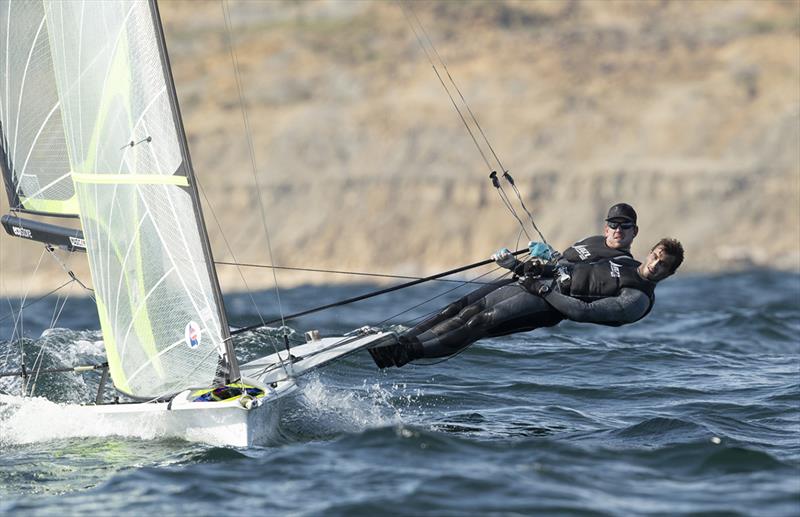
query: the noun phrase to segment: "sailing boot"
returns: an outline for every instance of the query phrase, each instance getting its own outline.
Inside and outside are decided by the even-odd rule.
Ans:
[[[386,346],[367,349],[376,364],[381,369],[386,368],[391,366],[400,367],[415,359],[423,357],[423,350],[421,342],[415,337],[398,336],[398,343]]]

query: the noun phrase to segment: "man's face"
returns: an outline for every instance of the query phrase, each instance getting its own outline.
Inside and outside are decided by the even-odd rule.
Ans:
[[[611,221],[605,223],[604,230],[605,242],[607,246],[613,249],[624,250],[629,249],[631,244],[638,233],[638,228],[635,224],[625,221]],[[611,226],[617,226],[613,229]]]
[[[639,272],[642,277],[651,281],[657,282],[671,275],[676,258],[667,254],[661,246],[658,246],[649,253],[643,264],[639,267]]]

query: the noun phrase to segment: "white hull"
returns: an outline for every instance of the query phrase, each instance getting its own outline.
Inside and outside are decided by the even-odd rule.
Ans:
[[[219,446],[247,447],[252,446],[267,446],[281,442],[279,426],[283,409],[297,390],[296,378],[348,355],[372,346],[394,341],[394,333],[377,332],[346,337],[327,337],[292,348],[293,362],[286,361],[287,353],[273,354],[242,365],[241,369],[246,384],[263,388],[267,392],[263,397],[242,399],[238,398],[220,401],[201,401],[191,400],[192,389],[179,393],[169,402],[105,404],[78,407],[80,422],[91,422],[92,429],[103,429],[109,435],[179,439]]]
[[[247,447],[257,445],[266,446],[279,442],[279,424],[282,411],[289,396],[297,390],[294,380],[285,380],[263,398],[253,399],[248,408],[240,399],[206,402],[196,402],[188,400],[189,391],[180,393],[170,402],[146,403],[129,403],[83,406],[80,410],[110,429],[120,430],[119,434],[125,435],[124,429],[129,429],[132,436],[140,435],[138,429],[149,429],[147,434],[161,438],[173,438],[219,446]]]

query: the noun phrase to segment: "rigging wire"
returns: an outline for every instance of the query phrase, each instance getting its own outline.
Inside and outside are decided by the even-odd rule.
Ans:
[[[531,238],[523,222],[515,210],[511,201],[497,178],[496,171],[492,171],[489,176],[490,179],[494,187],[496,188],[501,199],[511,214],[517,221],[522,231],[530,241]]]
[[[446,72],[449,79],[469,113],[473,122],[476,126],[501,169],[505,170],[486,135],[446,66],[412,7],[404,5],[401,0],[401,8],[421,48],[470,136],[488,168],[492,172],[493,182],[498,188],[503,203],[516,219],[524,233],[530,238],[523,222],[516,212],[509,198],[496,180],[496,173],[484,151],[439,71],[419,32],[409,17],[407,10],[411,11],[419,26]],[[227,0],[222,0],[223,13],[225,18],[226,36],[233,64],[241,111],[246,133],[253,177],[258,191],[258,198],[271,261],[273,256],[263,201],[257,175],[257,167],[251,133],[244,100],[244,95],[237,57],[233,41],[230,17]],[[272,265],[259,267],[268,267],[272,269],[280,315],[280,320],[265,322],[259,313],[260,325],[254,325],[235,330],[232,335],[280,321],[284,329],[286,319],[302,315],[351,302],[409,286],[401,286],[332,304],[289,316],[285,316],[282,307],[276,269],[289,269]],[[289,350],[288,338],[284,332],[284,340],[287,350]],[[411,285],[432,279],[428,277],[420,279]],[[532,217],[526,207],[526,212]],[[241,266],[237,263],[232,265]]]
[[[77,282],[77,279],[71,279],[42,296],[29,303],[25,303],[25,299],[21,303],[18,316],[21,317],[25,309],[48,298],[62,289]],[[31,374],[25,366],[24,360],[25,360],[22,344],[20,344],[21,366],[21,371],[20,376],[24,378],[22,389],[24,397],[27,392],[27,389],[24,383]],[[41,364],[36,368],[36,364],[40,362],[39,358],[45,349],[42,346],[32,369],[35,373],[31,395],[35,388],[35,384],[38,377]],[[11,313],[4,317],[0,318],[0,322],[4,321],[15,316],[13,308],[9,299],[7,299]],[[4,364],[7,364],[11,350],[10,347],[4,358]],[[68,296],[57,313],[60,315],[66,303]],[[16,333],[16,322],[11,340],[12,342]],[[20,343],[22,343],[22,337],[20,334]],[[51,328],[54,324],[55,323],[51,323]],[[28,297],[26,292],[25,298]],[[56,306],[59,304],[57,300]]]
[[[423,277],[362,272],[335,270],[281,266],[248,263],[244,263],[220,261],[214,261],[218,265],[227,265],[241,267],[264,268],[271,268],[285,270],[336,274],[382,278],[418,280]],[[446,279],[442,278],[440,279],[433,279],[432,281],[455,283],[482,283],[469,280]]]
[[[54,247],[46,243],[45,249],[50,255],[59,265],[65,273],[77,283],[85,290],[88,292],[92,300],[96,302],[94,294],[94,290],[86,286],[65,263],[56,255]]]
[[[454,100],[449,88],[447,87],[408,13],[410,12],[419,27],[425,38],[458,95],[464,107],[468,112],[473,123],[482,136],[485,143],[503,174],[504,178],[511,184],[519,201],[529,218],[532,226],[542,240],[546,243],[546,240],[538,228],[532,214],[525,205],[521,195],[508,171],[503,165],[474,113],[471,109],[461,90],[450,73],[446,63],[436,48],[430,36],[408,0],[398,0],[405,17],[423,51],[462,121],[490,171],[490,176],[505,206],[518,222],[530,240],[530,236],[524,224],[514,208],[508,196],[500,184],[495,178],[496,174],[469,126],[464,116]]]
[[[427,31],[414,10],[409,4],[408,8],[411,12],[422,31],[427,41],[446,73],[450,81],[458,94],[464,106],[467,110],[474,124],[481,134],[485,142],[498,164],[501,170],[506,171],[499,158],[495,152],[486,135],[458,86],[450,73],[446,63],[438,52]]]
[[[334,303],[328,304],[285,316],[285,319],[291,319],[317,312],[331,308],[345,305],[377,296],[414,286],[438,278],[451,275],[492,263],[493,259],[488,259],[482,261],[470,264],[416,280],[343,300]],[[241,333],[265,326],[257,324],[240,328],[231,332],[232,335]],[[518,255],[529,252],[527,248],[515,251],[511,255]],[[266,322],[266,325],[283,321],[284,316],[281,318]]]
[[[423,51],[439,81],[447,94],[453,106],[456,111],[489,170],[494,170],[489,160],[483,150],[464,116],[439,72],[420,36],[410,19],[406,10],[407,8],[404,2],[401,0],[400,5],[404,15],[415,36],[420,47]],[[408,9],[412,9],[409,5]]]
[[[468,282],[462,282],[461,285],[456,286],[423,301],[389,317],[377,323],[376,326],[381,326],[415,309],[453,292],[465,286]],[[475,279],[479,279],[495,273],[502,268],[498,267],[482,274],[477,276]],[[408,321],[411,322],[425,318],[431,315],[438,310],[438,309]],[[500,276],[497,280],[502,279],[507,273]]]
[[[16,317],[11,340],[18,334],[20,341],[20,362],[22,370],[23,384],[22,388],[23,396],[30,396],[34,392],[43,360],[43,355],[46,350],[45,346],[41,347],[29,372],[25,365],[24,351],[22,346],[24,333],[22,326],[21,319],[25,309],[59,292],[66,287],[76,283],[89,292],[92,299],[94,299],[93,291],[80,281],[77,277],[57,256],[53,247],[49,245],[45,245],[44,249],[36,266],[33,273],[34,277],[40,267],[45,252],[49,253],[69,276],[69,280],[30,303],[26,303],[30,288],[21,299],[19,311],[15,316],[13,307],[8,299],[11,311],[9,315],[0,318],[0,322],[7,320],[11,317]],[[57,298],[48,328],[53,328],[63,312],[69,299],[69,291],[62,300],[60,293]],[[33,376],[28,388],[25,383],[32,374]],[[5,357],[5,362],[8,362],[8,352]]]
[[[251,169],[256,189],[261,219],[265,233],[270,262],[274,264],[274,258],[264,204],[261,192],[261,186],[258,180],[257,167],[253,142],[246,107],[238,60],[232,34],[232,27],[227,0],[222,0],[221,4],[226,28],[226,38],[234,70],[235,81],[237,87],[240,109],[245,129],[246,137],[251,165]],[[276,270],[272,269],[279,313],[281,317],[282,327],[286,328],[279,286]],[[284,344],[288,353],[290,347],[288,338],[284,331]]]
[[[55,309],[57,308],[58,301],[57,299],[56,307],[54,307],[54,315],[52,319],[51,318],[50,328],[54,328],[61,316],[71,295],[72,287],[72,283],[68,284],[70,288],[65,295],[60,307],[56,313]],[[62,297],[59,295],[59,299]]]
[[[486,282],[475,282],[479,279],[494,273],[502,268],[498,267],[479,275],[472,280],[454,281],[460,284],[442,292],[381,321],[370,326],[381,328],[385,326],[390,321],[404,314],[444,296],[461,288],[468,284],[475,283],[486,284]],[[323,350],[320,350],[306,354],[302,357],[309,358],[319,354],[324,353],[350,342],[346,334],[342,340],[327,347]],[[304,312],[303,314],[314,312],[333,306],[342,305],[387,292],[388,291],[380,291],[382,292],[372,293],[336,304],[319,308]],[[427,317],[438,311],[434,310],[405,322],[407,324]],[[268,365],[253,374],[257,377],[264,374],[272,368]],[[503,272],[494,282],[499,281],[511,272]],[[519,254],[525,253],[529,250],[520,250],[514,253]],[[290,319],[298,315],[291,315],[286,318]],[[492,261],[484,261],[483,265]],[[249,329],[239,329],[245,331]]]
[[[24,328],[23,313],[23,309],[33,283],[32,281],[28,283],[27,288],[20,302],[20,308],[15,318],[12,333],[11,341],[17,340],[19,347],[20,363],[24,372],[25,368],[25,359],[23,343]],[[45,251],[42,251],[32,274],[32,279],[36,275],[44,257]],[[26,374],[23,378],[22,390],[23,397],[26,391],[26,386],[28,377]],[[8,300],[9,306],[11,310],[11,316],[14,312],[10,300]]]
[[[69,299],[71,288],[74,283],[78,284],[89,293],[90,298],[95,302],[94,291],[81,282],[71,269],[57,256],[55,248],[47,243],[45,249],[67,274],[73,280],[67,284],[70,288],[62,302],[60,293],[54,305],[54,309],[49,326],[49,328],[53,328],[60,317]],[[30,371],[35,372],[27,395],[32,396],[35,390],[39,375],[39,371],[42,367],[44,354],[46,350],[46,344],[41,346],[32,366]]]
[[[31,370],[33,373],[33,377],[29,383],[29,388],[24,395],[27,396],[33,396],[39,377],[39,372],[42,366],[44,353],[46,346],[42,345],[32,365]]]
[[[542,240],[544,244],[548,244],[547,241],[540,230],[536,224],[532,214],[525,204],[520,192],[516,186],[515,182],[513,178],[508,171],[505,171],[503,175],[507,182],[511,183],[512,188],[516,194],[518,200],[523,209],[527,214],[532,225],[534,229]]]
[[[195,178],[199,190],[206,202],[207,207],[208,207],[227,249],[234,261],[235,262],[228,264],[237,266],[237,271],[245,287],[245,290],[254,308],[259,319],[264,322],[263,316],[254,298],[250,287],[238,262],[232,247],[229,242],[224,231],[214,208],[201,183]],[[273,345],[273,349],[277,352],[277,350]],[[215,265],[220,263],[215,261]]]
[[[472,280],[457,281],[460,285],[456,286],[434,296],[420,303],[410,307],[384,320],[373,325],[381,328],[388,322],[395,318],[456,290],[470,283],[478,283],[485,284],[485,282],[474,282],[477,279],[491,274],[501,268],[496,268],[492,270],[482,274]],[[347,334],[343,339],[329,346],[324,349],[304,354],[303,358],[307,359],[322,353],[326,353],[333,349],[347,344],[350,340]],[[267,365],[253,374],[257,378],[272,369],[272,365]],[[432,311],[427,314],[415,319],[411,321],[426,317],[437,311]],[[365,297],[368,297],[381,293],[374,293]],[[321,308],[308,311],[309,312],[315,312]],[[348,303],[356,300],[344,301]],[[288,320],[294,316],[287,316]],[[363,300],[363,297],[358,298]]]
[[[69,299],[74,284],[79,282],[76,278],[75,282],[69,282],[69,288],[64,296],[62,302],[60,293],[54,305],[53,317],[52,315],[48,329],[53,329],[58,321]],[[28,396],[33,396],[41,371],[43,363],[44,353],[47,347],[45,342],[40,348],[31,370],[35,372],[29,391]]]
[[[61,305],[62,298],[60,293],[59,294],[53,307],[53,311],[48,328],[53,328],[56,320],[61,311],[58,309],[60,304],[62,310],[65,305],[68,298],[64,296],[64,305]]]
[[[199,182],[197,183],[215,222],[219,230],[225,244],[227,250],[235,262],[214,261],[215,265],[231,265],[235,266],[244,285],[248,296],[255,310],[259,320],[264,321],[263,316],[253,296],[252,291],[245,277],[241,266],[249,266],[249,264],[238,263],[235,254],[228,240],[211,202]],[[261,267],[270,268],[266,265]]]
[[[74,279],[71,279],[52,290],[31,302],[21,306],[19,310],[24,310],[31,306],[44,300],[75,281]],[[12,313],[3,317],[0,317],[0,322],[7,320],[12,317],[14,317],[13,311],[13,307],[11,305],[10,299],[7,299],[9,305],[12,309]]]
[[[494,178],[496,174],[483,149],[474,134],[462,112],[458,106],[450,90],[444,81],[417,29],[406,11],[411,11],[421,31],[425,34],[429,44],[435,53],[442,66],[447,70],[446,65],[430,39],[421,22],[414,11],[412,6],[403,0],[399,0],[401,8],[406,19],[415,36],[420,47],[423,51],[439,81],[449,98],[453,106],[490,172],[490,176],[505,206],[522,227],[526,234],[530,238],[522,222],[499,183]],[[446,73],[454,87],[459,94],[463,103],[471,115],[472,111],[449,72]],[[494,152],[476,118],[472,115],[473,122],[479,129],[493,154]],[[505,171],[495,153],[495,158],[501,169]]]
[[[503,165],[469,105],[463,95],[460,89],[450,73],[446,63],[439,54],[428,33],[415,11],[411,8],[412,14],[425,35],[426,39],[436,55],[450,80],[461,99],[463,104],[468,111],[475,125],[481,134],[486,144],[503,173],[504,178],[510,183],[523,209],[529,217],[531,224],[545,244],[547,244],[546,240],[538,228],[531,213],[526,206],[520,193],[516,186],[514,181],[509,172]],[[504,190],[502,195],[507,199]]]

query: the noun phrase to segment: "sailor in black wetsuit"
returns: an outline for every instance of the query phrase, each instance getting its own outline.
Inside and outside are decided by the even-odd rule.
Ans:
[[[379,367],[401,366],[415,359],[445,357],[456,353],[479,339],[552,326],[564,319],[615,326],[632,323],[646,316],[654,304],[654,290],[657,282],[673,274],[683,260],[683,248],[676,239],[663,239],[654,246],[643,265],[628,257],[604,258],[593,262],[561,263],[562,273],[558,278],[540,274],[519,282],[513,279],[486,286],[468,295],[400,336],[398,344],[368,350]],[[511,266],[506,257],[497,257],[499,263]]]
[[[573,263],[583,262],[589,263],[604,259],[623,257],[633,258],[630,252],[630,247],[638,232],[637,215],[633,207],[625,203],[617,203],[610,208],[607,215],[602,235],[592,236],[577,242],[565,250],[560,259]]]
[[[577,242],[565,250],[558,258],[558,263],[554,272],[545,274],[551,276],[555,275],[563,278],[574,265],[579,263],[590,264],[603,260],[614,259],[623,260],[628,265],[639,266],[639,262],[634,260],[630,252],[630,247],[638,232],[637,215],[633,207],[625,203],[619,203],[610,207],[606,217],[602,235],[592,236]],[[536,271],[531,272],[531,267],[537,264],[529,260],[524,263],[516,260],[510,253],[504,258],[500,256],[505,249],[492,256],[498,264],[510,270],[519,277],[529,277],[522,282],[530,282],[532,276],[542,274]],[[530,242],[529,246],[531,250],[531,258],[536,258],[538,249],[545,249],[546,259],[550,260],[549,247],[541,243]]]

